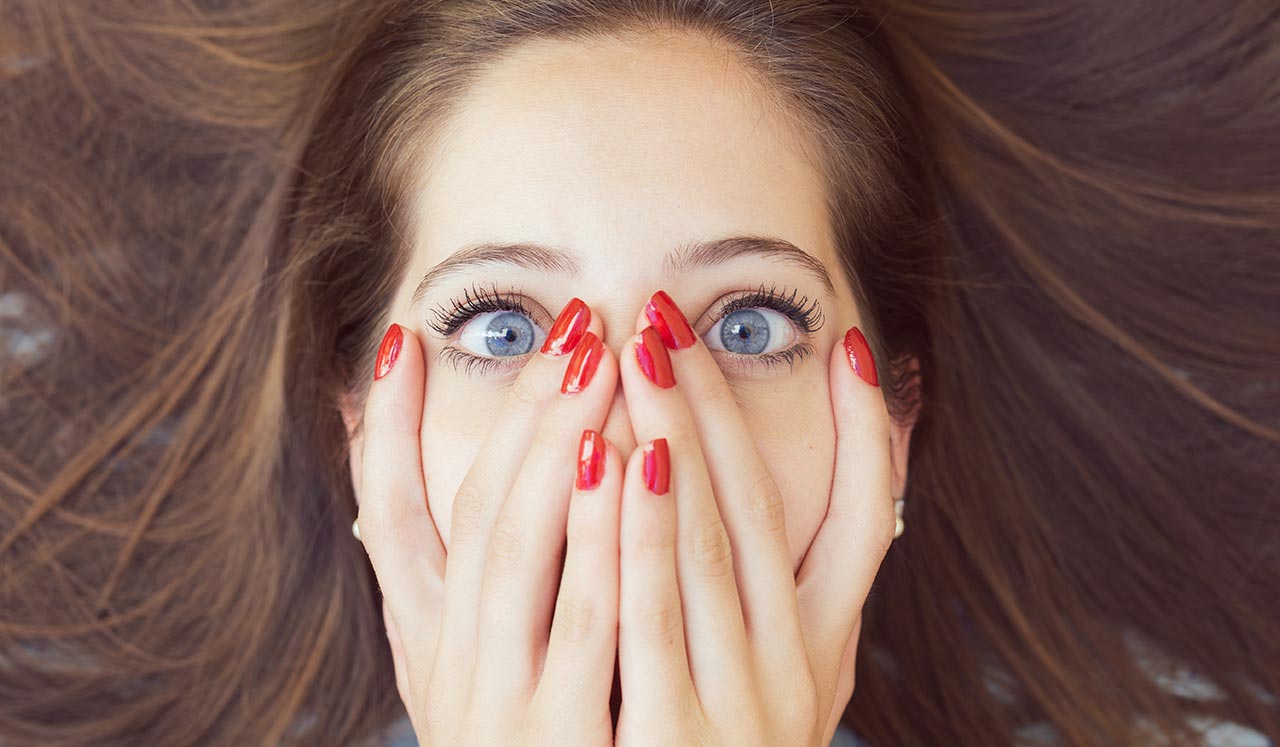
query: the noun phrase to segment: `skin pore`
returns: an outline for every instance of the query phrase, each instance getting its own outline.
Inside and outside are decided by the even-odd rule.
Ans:
[[[483,72],[422,159],[428,166],[412,199],[413,255],[390,308],[390,319],[412,329],[422,342],[427,371],[422,430],[422,454],[430,512],[447,549],[453,500],[490,427],[501,426],[506,392],[527,356],[487,357],[483,329],[508,306],[522,307],[535,329],[534,355],[560,309],[574,296],[586,302],[599,321],[602,341],[616,354],[645,323],[641,307],[660,288],[672,296],[721,364],[761,456],[784,497],[787,538],[796,570],[825,515],[832,477],[835,431],[828,388],[828,354],[848,327],[861,322],[856,305],[840,273],[819,171],[806,157],[806,146],[726,49],[697,36],[665,31],[585,42],[545,40],[523,45]],[[720,351],[722,306],[748,297],[760,317],[735,317],[735,321],[768,322],[767,351],[757,355]],[[625,454],[636,446],[621,385],[600,431]],[[894,496],[901,494],[909,429],[894,428]],[[466,321],[453,312],[478,300],[483,311]],[[358,487],[360,442],[353,442],[353,476]],[[449,313],[458,329],[442,337]],[[738,236],[757,240],[715,244]]]

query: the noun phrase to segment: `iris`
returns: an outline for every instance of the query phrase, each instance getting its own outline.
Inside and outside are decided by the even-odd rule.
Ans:
[[[721,341],[727,351],[749,355],[757,355],[767,348],[770,336],[768,321],[760,312],[753,309],[740,309],[729,314],[723,320],[720,333]]]
[[[533,348],[536,334],[534,326],[528,318],[522,314],[514,312],[504,312],[493,317],[486,327],[483,334],[488,352],[495,357],[517,356],[529,353]]]

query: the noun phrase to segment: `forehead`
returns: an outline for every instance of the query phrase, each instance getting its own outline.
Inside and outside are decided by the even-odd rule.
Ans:
[[[435,141],[413,199],[413,241],[420,255],[416,264],[434,265],[463,245],[477,241],[537,242],[580,252],[589,264],[655,256],[691,239],[740,234],[768,235],[791,241],[831,266],[835,265],[822,177],[806,155],[813,152],[800,129],[791,125],[758,81],[744,70],[729,51],[702,37],[666,31],[588,40],[540,40],[524,44],[483,70]]]

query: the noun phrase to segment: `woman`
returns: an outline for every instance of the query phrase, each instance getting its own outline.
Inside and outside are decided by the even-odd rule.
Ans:
[[[12,11],[32,48],[7,67],[27,113],[5,193],[10,274],[5,406],[2,736],[18,744],[378,744],[402,713],[420,744],[1010,744],[1270,744],[1280,730],[1275,418],[1277,237],[1276,14],[1262,7],[978,12],[911,4],[591,2],[386,2],[317,9],[269,5],[195,20],[28,5]],[[122,139],[129,149],[86,185],[85,166]],[[178,247],[133,247],[139,235]]]

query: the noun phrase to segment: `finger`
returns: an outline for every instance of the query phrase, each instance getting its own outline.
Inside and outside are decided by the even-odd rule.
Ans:
[[[559,396],[567,365],[577,359],[588,330],[596,337],[600,326],[585,304],[575,297],[563,308],[541,350],[529,357],[507,394],[501,422],[490,429],[456,494],[452,508],[449,561],[446,567],[444,609],[436,659],[437,667],[446,667],[456,683],[462,679],[460,672],[470,673],[474,667],[481,591],[491,530],[537,430],[540,413],[554,397]],[[448,698],[452,685],[443,690],[441,697]]]
[[[844,712],[853,694],[855,686],[857,648],[863,618],[860,614],[842,657],[834,696],[829,706],[824,702],[819,705],[829,713],[827,724],[824,734],[824,741],[820,744],[829,745],[832,741]]]
[[[891,496],[890,421],[882,390],[854,372],[853,359],[866,377],[875,381],[874,362],[860,332],[854,327],[832,353],[829,372],[836,437],[835,471],[828,510],[797,575],[797,594],[815,679],[827,692],[836,680],[839,662],[880,565],[894,536],[895,518]]]
[[[392,323],[383,339],[364,411],[361,489],[358,522],[361,541],[368,553],[384,597],[406,649],[409,670],[426,661],[435,645],[444,567],[444,549],[428,509],[422,466],[420,429],[425,385],[422,351],[417,337],[407,328]]]
[[[671,477],[677,517],[677,567],[693,683],[702,697],[732,699],[740,695],[729,683],[749,683],[751,662],[734,571],[734,553],[716,503],[693,418],[679,384],[672,378],[668,351],[658,331],[649,326],[629,342],[619,362],[631,423],[638,442],[663,436],[669,447],[672,468]]]
[[[396,629],[388,604],[384,598],[382,609],[385,629],[393,661],[393,666],[398,693],[412,721],[416,709],[413,707],[408,685],[408,676],[405,664],[403,644]]]
[[[608,713],[618,640],[620,502],[624,468],[619,454],[597,431],[585,430],[580,441],[578,469],[569,508],[565,561],[542,674],[533,699],[548,703],[547,713],[581,714],[583,718]]]
[[[733,550],[734,567],[747,637],[766,671],[790,670],[795,661],[806,654],[799,618],[792,561],[788,545],[783,498],[759,452],[733,392],[712,352],[691,331],[680,309],[667,294],[659,290],[646,305],[641,323],[652,322],[656,328],[679,331],[663,336],[682,344],[670,352],[672,367],[695,424],[714,495]]]
[[[491,533],[479,608],[478,635],[486,644],[479,649],[475,672],[480,681],[514,688],[533,683],[537,662],[541,660],[547,645],[557,582],[561,576],[560,559],[566,536],[566,522],[583,431],[601,426],[614,395],[617,378],[615,358],[592,333],[588,333],[581,344],[599,346],[597,371],[583,391],[554,397],[548,402],[511,491],[502,506]]]
[[[625,707],[641,714],[678,714],[696,699],[686,648],[684,616],[676,566],[677,517],[671,477],[669,448],[665,439],[659,438],[636,449],[628,461],[624,477],[620,522],[619,674]]]

